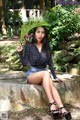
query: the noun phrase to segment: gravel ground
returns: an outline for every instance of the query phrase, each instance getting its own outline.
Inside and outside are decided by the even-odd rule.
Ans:
[[[9,112],[8,115],[8,120],[54,120],[49,113],[47,109],[43,110],[35,109],[30,109],[26,110],[17,112]],[[77,108],[70,108],[72,107],[68,108],[70,111],[72,115],[72,120],[80,120],[80,108],[76,107]],[[61,118],[63,119],[56,119],[59,120],[65,120],[65,118]],[[5,118],[4,120],[6,120]]]

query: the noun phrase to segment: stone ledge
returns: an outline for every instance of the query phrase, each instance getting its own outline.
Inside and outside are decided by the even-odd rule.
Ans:
[[[22,78],[26,78],[26,72],[20,71],[8,71],[2,74],[0,74],[0,80],[6,80],[13,79],[17,79],[20,78],[18,79]]]
[[[11,71],[13,72],[9,72],[5,74],[0,74],[0,101],[4,101],[6,97],[7,96],[9,100],[10,104],[10,108],[7,109],[14,111],[23,110],[26,108],[28,109],[32,107],[43,108],[47,108],[48,106],[48,100],[44,91],[42,87],[42,86],[39,85],[27,84],[26,80],[25,73],[21,71]],[[79,106],[80,102],[80,76],[74,76],[67,74],[58,74],[57,76],[63,79],[64,83],[59,84],[59,83],[54,82],[54,83],[60,94],[62,100],[64,104],[69,104],[73,106],[76,105],[74,106]]]
[[[6,80],[4,85],[4,82],[0,80],[0,100],[3,99],[5,99],[6,95],[9,98],[11,106],[10,110],[24,110],[26,108],[35,107],[39,108],[43,108],[48,107],[48,100],[44,91],[42,87],[43,86],[38,85],[28,84],[12,82],[12,83],[7,81]],[[63,104],[69,104],[74,106],[74,105],[76,106],[80,104],[80,80],[66,80],[65,83],[58,84],[60,83],[55,83],[55,85],[57,88],[59,92],[63,102],[65,103]]]
[[[3,84],[5,83],[3,82],[4,83],[0,82],[0,97],[1,99],[5,99],[6,95],[9,99],[12,107],[11,110],[13,107],[13,111],[14,110],[24,109],[26,107],[30,108],[31,107],[43,108],[47,106],[48,102],[46,98],[45,92],[44,91],[42,87],[43,86],[35,85],[27,84],[11,83],[7,83]]]

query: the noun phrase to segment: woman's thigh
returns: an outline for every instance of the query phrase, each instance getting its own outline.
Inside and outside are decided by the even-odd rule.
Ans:
[[[43,79],[44,74],[48,71],[40,71],[38,72],[33,73],[28,76],[28,82],[34,84],[41,84]]]

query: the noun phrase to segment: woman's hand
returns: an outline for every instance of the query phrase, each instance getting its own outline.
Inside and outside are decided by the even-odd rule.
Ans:
[[[17,51],[20,52],[23,50],[22,45],[19,43],[17,47]]]
[[[60,78],[56,78],[55,81],[56,82],[62,83],[63,82]]]

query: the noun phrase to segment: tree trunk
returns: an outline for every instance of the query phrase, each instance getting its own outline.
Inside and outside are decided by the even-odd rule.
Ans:
[[[5,0],[0,0],[0,17],[1,15],[0,19],[1,23],[2,31],[3,34],[7,34],[6,29],[5,21],[4,12],[5,4]]]
[[[40,9],[43,10],[44,8],[44,0],[40,0]]]

